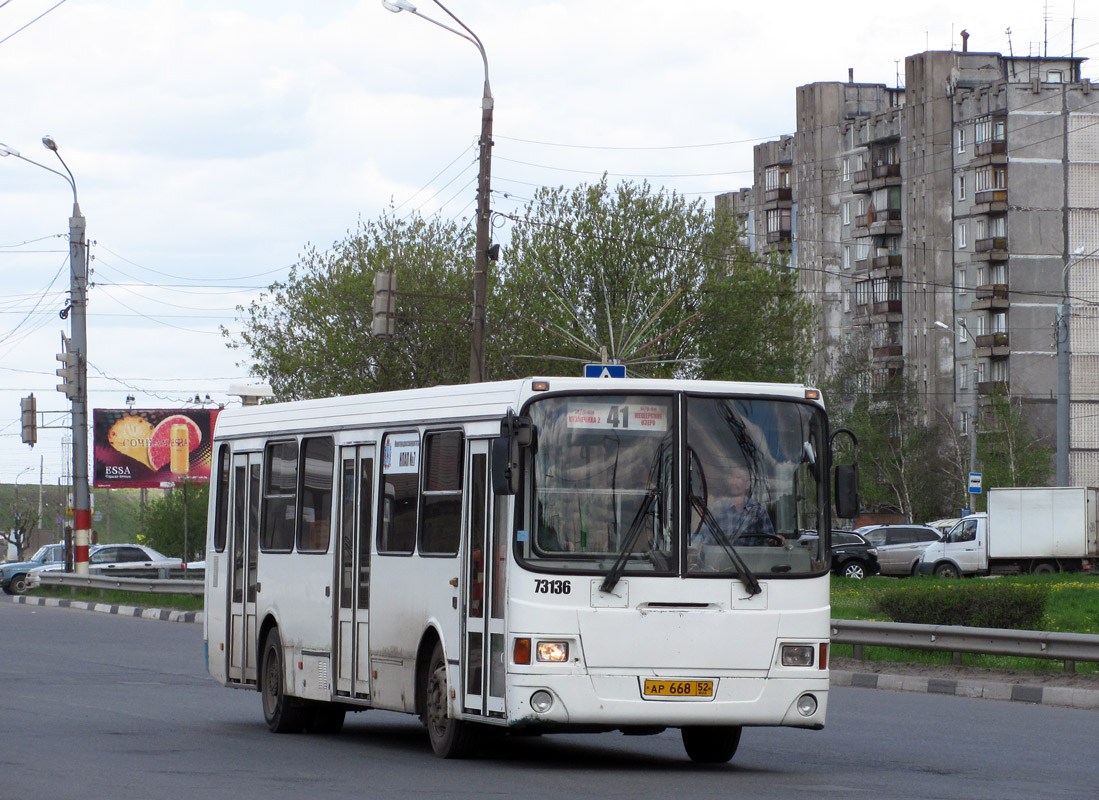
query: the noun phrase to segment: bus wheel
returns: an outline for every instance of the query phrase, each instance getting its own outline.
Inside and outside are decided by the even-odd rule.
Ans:
[[[324,702],[318,702],[311,705],[307,710],[308,718],[306,727],[310,732],[322,734],[336,734],[340,732],[345,721],[346,709],[334,703]]]
[[[702,727],[682,727],[681,734],[685,750],[691,761],[698,763],[725,763],[734,756],[738,748],[742,732],[741,726],[724,726]]]
[[[303,729],[306,721],[305,710],[299,700],[286,695],[284,683],[285,671],[283,667],[283,651],[279,634],[277,629],[272,629],[265,639],[261,671],[261,691],[264,716],[270,730],[275,733],[297,733]]]
[[[447,665],[441,643],[436,643],[431,658],[421,700],[423,716],[434,753],[441,758],[466,758],[474,755],[477,749],[477,732],[472,724],[448,716],[448,698]]]

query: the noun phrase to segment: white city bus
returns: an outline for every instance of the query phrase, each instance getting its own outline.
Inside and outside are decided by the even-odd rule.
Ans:
[[[224,410],[216,422],[207,548],[205,636],[208,671],[224,685],[260,691],[265,719],[273,732],[338,731],[348,710],[388,709],[420,715],[438,756],[470,756],[489,732],[609,731],[647,734],[678,727],[691,760],[723,763],[735,753],[743,726],[823,727],[828,697],[830,468],[829,425],[817,391],[801,385],[554,377],[283,403]],[[730,474],[747,471],[752,523],[726,515]],[[853,466],[837,466],[837,510],[845,515],[854,495]]]

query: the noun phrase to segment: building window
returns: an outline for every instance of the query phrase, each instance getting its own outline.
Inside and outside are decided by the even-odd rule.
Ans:
[[[1006,322],[1006,312],[999,312],[992,315],[991,323],[992,329],[992,333],[1007,333]]]
[[[957,229],[957,249],[965,249],[967,246],[967,226],[965,222],[959,222]]]
[[[856,306],[864,306],[869,304],[871,300],[871,282],[867,280],[858,282],[855,287],[856,297]]]
[[[967,290],[966,275],[966,270],[958,270],[958,276],[957,291],[959,295],[965,295]]]
[[[990,218],[990,235],[993,237],[1006,237],[1006,216],[997,216]]]
[[[968,411],[964,410],[960,412],[959,423],[959,431],[961,435],[968,435],[969,429],[969,419],[970,415]]]
[[[869,239],[858,239],[856,246],[856,261],[865,261],[869,256],[870,243]]]
[[[851,221],[850,208],[850,202],[846,200],[843,204],[842,216],[844,225],[849,225]]]
[[[962,201],[966,200],[967,193],[966,192],[966,176],[963,174],[958,176],[958,200]]]
[[[988,282],[986,278],[987,272],[986,266],[982,265],[977,267],[977,281],[975,285],[980,286],[986,285]]]
[[[996,117],[988,116],[984,116],[977,119],[975,125],[975,140],[978,145],[989,141],[1004,141],[1005,137],[1006,123],[1005,118],[1001,116]]]
[[[1009,380],[1008,359],[998,359],[991,362],[991,379],[995,382],[1006,382]]]
[[[841,160],[842,177],[842,181],[846,182],[850,180],[851,175],[850,164],[850,159],[845,157]]]
[[[997,284],[1006,285],[1006,265],[1002,264],[991,265],[989,270],[990,274],[990,282],[993,284]]]
[[[961,364],[958,369],[959,384],[958,386],[959,390],[963,391],[967,389],[969,377],[968,365],[964,364]]]
[[[844,269],[850,269],[852,265],[851,261],[852,257],[851,246],[849,245],[844,245],[843,248],[843,265],[842,265]]]
[[[1052,83],[1062,83],[1063,81],[1064,74],[1062,70],[1049,70],[1047,73],[1047,82]]]
[[[986,335],[987,331],[987,315],[981,314],[976,317],[976,334],[978,337]]]
[[[1006,167],[1002,166],[988,166],[977,170],[976,175],[976,191],[980,192],[985,191],[1006,189]]]
[[[957,153],[961,154],[966,152],[966,146],[965,127],[960,127],[956,129]]]

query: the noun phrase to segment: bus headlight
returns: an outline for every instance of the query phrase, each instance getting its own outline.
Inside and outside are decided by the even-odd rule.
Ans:
[[[567,642],[547,642],[539,641],[537,644],[537,660],[540,662],[548,662],[559,663],[568,661],[568,656],[569,648]]]
[[[553,698],[549,691],[542,690],[538,690],[531,695],[530,702],[531,708],[538,713],[545,713],[553,706]]]
[[[790,667],[812,667],[814,663],[815,651],[815,647],[811,645],[783,645],[781,649],[781,662],[783,666]]]

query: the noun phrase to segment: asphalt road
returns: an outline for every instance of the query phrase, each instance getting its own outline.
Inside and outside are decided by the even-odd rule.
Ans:
[[[199,798],[480,798],[524,796],[628,798],[787,798],[800,795],[833,798],[1094,798],[1099,792],[1099,771],[1094,754],[1099,735],[1099,712],[923,694],[844,688],[833,689],[827,729],[817,732],[786,729],[747,729],[737,756],[729,765],[701,766],[687,762],[676,730],[648,738],[608,734],[505,739],[489,754],[464,763],[434,758],[421,725],[409,716],[372,711],[350,715],[342,735],[274,736],[264,726],[258,694],[221,688],[205,674],[200,626],[0,602],[0,798],[195,800]]]

